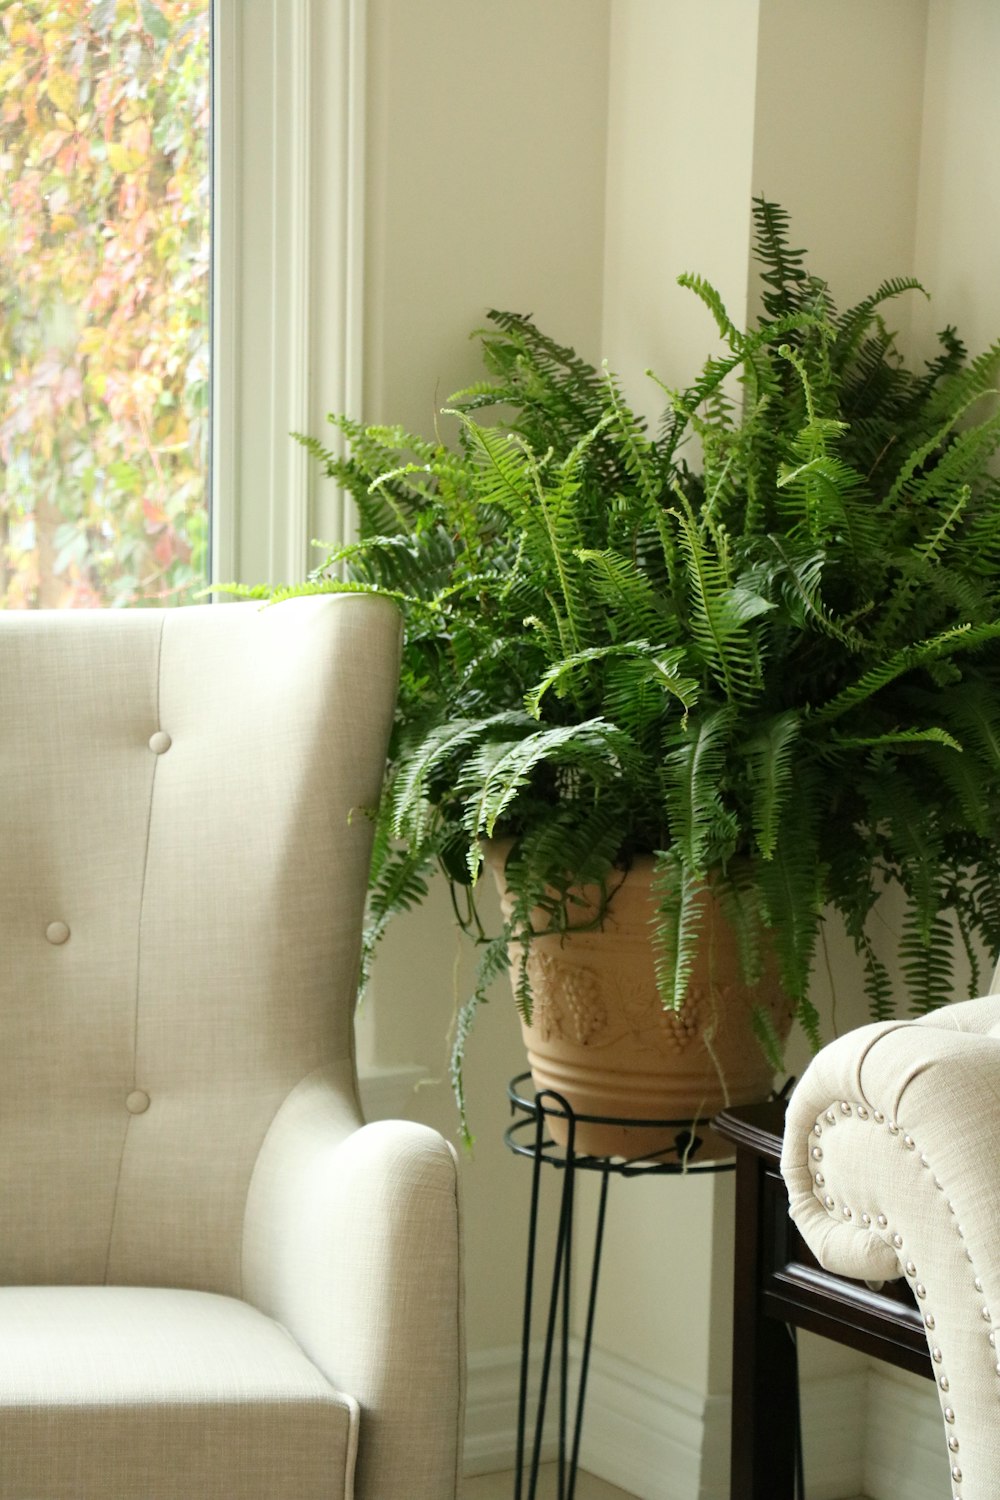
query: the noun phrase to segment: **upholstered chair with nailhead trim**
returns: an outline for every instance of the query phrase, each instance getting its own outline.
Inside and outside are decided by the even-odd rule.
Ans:
[[[906,1277],[921,1309],[940,1403],[954,1500],[997,1500],[1000,1492],[1000,1168],[996,1142],[1000,1105],[1000,994],[993,995],[948,1006],[918,1020],[871,1024],[841,1037],[817,1054],[794,1092],[786,1116],[782,1166],[793,1219],[821,1265],[836,1273],[869,1282]]]
[[[154,611],[0,613],[0,1497],[26,1500],[454,1500],[460,1463],[463,1375],[458,1206],[455,1155],[437,1133],[412,1123],[363,1124],[356,1093],[353,1016],[370,840],[397,684],[400,624],[393,606],[373,597],[305,598],[267,609],[241,604]]]

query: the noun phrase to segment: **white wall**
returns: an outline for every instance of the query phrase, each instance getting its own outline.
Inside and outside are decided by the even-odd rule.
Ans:
[[[1000,61],[1000,8],[991,0],[929,0],[914,246],[911,270],[931,293],[931,301],[915,300],[911,337],[915,357],[930,357],[936,350],[934,334],[948,324],[956,325],[973,356],[1000,338],[1000,174],[997,153],[1000,142],[1000,93],[995,84]],[[871,1372],[872,1414],[865,1436],[865,1484],[874,1500],[890,1500],[904,1491],[913,1500],[935,1500],[948,1494],[947,1464],[943,1460],[937,1394],[921,1378],[874,1365]]]
[[[364,416],[431,429],[436,406],[479,369],[466,336],[492,304],[524,310],[590,358],[608,357],[641,408],[659,405],[642,372],[650,364],[671,384],[689,379],[711,347],[713,330],[700,304],[673,284],[679,271],[696,270],[716,281],[736,319],[746,315],[751,284],[749,197],[762,191],[792,212],[795,235],[843,303],[866,293],[885,276],[914,272],[935,292],[929,309],[914,297],[895,322],[920,348],[931,329],[956,321],[977,349],[1000,330],[1000,176],[993,161],[1000,134],[1000,6],[986,0],[659,0],[370,0]],[[676,1421],[691,1449],[673,1481],[652,1463],[634,1488],[659,1500],[705,1500],[724,1491],[733,1184],[714,1181],[616,1184],[598,1324],[598,1349],[621,1388],[629,1370],[651,1390],[676,1393]],[[479,1141],[464,1169],[468,1247],[469,1332],[474,1371],[511,1373],[502,1350],[518,1341],[528,1170],[502,1150],[503,1084],[523,1064],[509,999],[501,989],[476,1030],[469,1057],[469,1089]],[[444,1080],[445,1032],[466,981],[443,894],[399,926],[378,963],[363,1047],[382,1065],[420,1063],[435,1080],[413,1100],[413,1112],[451,1133],[455,1119]],[[816,975],[816,996],[840,1029],[865,1018],[849,956],[834,932]],[[839,1445],[814,1460],[813,1500],[861,1487],[865,1449],[860,1400]],[[844,1350],[806,1339],[803,1364],[814,1390],[851,1389],[858,1363]],[[877,1434],[869,1433],[869,1482],[881,1485]],[[633,1452],[658,1436],[620,1425]],[[483,1438],[472,1452],[483,1463],[500,1449]],[[601,1432],[614,1425],[607,1410],[594,1412]],[[586,1450],[592,1468],[602,1464],[599,1444]],[[802,1045],[790,1051],[790,1067],[804,1062]],[[921,1386],[914,1407],[934,1396]]]
[[[510,0],[488,6],[455,0],[370,0],[368,20],[368,120],[364,418],[400,422],[427,435],[450,393],[483,373],[477,350],[468,337],[492,306],[534,314],[545,328],[595,359],[600,342],[608,58],[608,0]],[[526,1066],[509,989],[498,985],[497,998],[483,1013],[468,1052],[468,1093],[477,1146],[464,1162],[469,1349],[474,1364],[518,1343],[530,1171],[503,1148],[507,1080]],[[363,1023],[363,1050],[381,1066],[421,1064],[431,1079],[413,1100],[413,1113],[454,1137],[456,1117],[446,1074],[448,1032],[456,1002],[466,996],[472,967],[467,945],[463,956],[444,889],[438,889],[434,901],[391,933],[374,973],[370,1011]]]
[[[814,269],[831,280],[838,302],[845,307],[873,290],[882,279],[912,271],[916,221],[927,7],[926,0],[836,0],[833,4],[804,5],[798,0],[766,0],[761,6],[753,164],[753,190],[780,202],[793,216],[796,244],[811,248]],[[909,304],[898,303],[904,317]]]
[[[709,5],[673,0],[616,0],[612,15],[608,132],[602,351],[624,378],[635,403],[647,413],[660,411],[657,391],[644,383],[643,372],[651,366],[670,387],[688,383],[713,347],[714,327],[701,302],[675,284],[679,273],[696,271],[717,285],[737,322],[745,315],[750,224],[749,215],[756,87],[758,0],[716,0]]]
[[[996,84],[1000,55],[1000,8],[990,0],[930,0],[914,270],[933,295],[929,304],[920,304],[914,330],[923,353],[933,348],[933,333],[948,323],[954,323],[976,354],[1000,335],[1000,278],[997,261],[1000,250],[1000,171],[996,162],[1000,135],[1000,93]]]
[[[714,329],[701,303],[672,284],[682,270],[702,272],[717,286],[737,322],[757,306],[750,240],[750,198],[763,193],[793,214],[793,242],[816,250],[811,262],[845,303],[871,290],[885,275],[908,273],[914,259],[926,8],[919,0],[843,0],[822,7],[797,0],[718,0],[710,6],[660,0],[620,0],[613,12],[603,342],[612,364],[634,374],[651,364],[672,385],[688,383],[711,346]],[[642,1184],[614,1229],[599,1330],[601,1346],[664,1379],[710,1398],[728,1390],[731,1329],[732,1182]],[[856,1355],[807,1337],[801,1341],[804,1378],[826,1378],[862,1368]],[[866,1018],[850,1008],[851,956],[830,936],[841,1026]],[[833,1003],[826,962],[819,963],[813,987],[829,1022]],[[634,1288],[637,1280],[657,1294],[637,1313]],[[800,1043],[789,1054],[792,1067],[805,1061]]]
[[[371,0],[369,7],[369,76],[365,377],[366,417],[390,417],[427,432],[449,392],[482,370],[468,336],[491,305],[535,314],[541,324],[593,356],[599,344],[607,82],[608,0],[504,0],[503,4],[471,4],[464,0]]]
[[[756,0],[717,0],[711,6],[650,0],[616,0],[612,15],[606,202],[602,352],[623,378],[630,398],[652,421],[663,408],[661,394],[643,374],[650,367],[670,387],[689,384],[716,343],[714,324],[699,300],[675,284],[678,274],[693,270],[715,283],[737,323],[746,318],[759,7]],[[712,1390],[727,1390],[731,1331],[732,1179],[715,1177],[615,1183],[596,1332],[599,1348],[704,1401]],[[604,1469],[600,1454],[587,1454],[592,1468]],[[593,1190],[582,1195],[588,1212]]]

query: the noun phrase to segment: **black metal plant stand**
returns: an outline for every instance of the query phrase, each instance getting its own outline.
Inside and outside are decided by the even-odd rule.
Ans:
[[[522,1337],[514,1500],[536,1500],[551,1369],[559,1326],[559,1359],[558,1500],[574,1500],[610,1178],[732,1171],[733,1161],[698,1160],[699,1141],[693,1120],[638,1120],[576,1114],[562,1095],[550,1089],[527,1095],[532,1086],[529,1072],[516,1076],[507,1087],[513,1115],[517,1116],[503,1136],[508,1149],[533,1161]],[[545,1339],[526,1496],[524,1490],[530,1344],[533,1317],[537,1227],[542,1164],[564,1171],[554,1263],[545,1326]],[[601,1182],[593,1246],[586,1321],[570,1442],[569,1341],[575,1176],[578,1170],[599,1172]],[[576,1126],[582,1123],[656,1130],[677,1130],[670,1147],[634,1161],[576,1154]],[[566,1121],[567,1144],[560,1146],[548,1134],[546,1122],[554,1116]]]

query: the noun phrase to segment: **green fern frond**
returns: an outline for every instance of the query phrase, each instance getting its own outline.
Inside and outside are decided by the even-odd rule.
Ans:
[[[863,477],[836,456],[828,453],[819,453],[796,466],[780,466],[777,484],[778,507],[791,531],[798,525],[814,544],[844,534],[852,555],[861,558],[869,555],[878,533],[871,514],[870,499]]]
[[[665,732],[668,720],[677,723],[679,734],[686,728],[688,711],[698,702],[702,686],[697,678],[686,674],[687,658],[684,648],[661,651],[650,647],[646,652],[613,657],[609,662],[603,690],[605,711],[613,721],[638,740],[643,740],[652,730],[658,737]],[[677,720],[678,707],[682,712]]]
[[[403,607],[409,605],[420,606],[425,602],[394,589],[384,588],[380,585],[347,579],[325,578],[286,586],[272,586],[267,589],[266,596],[268,604],[276,604],[299,597],[333,594],[367,594],[389,599]],[[262,597],[252,593],[245,597]]]
[[[981,683],[971,685],[952,709],[952,721],[965,741],[975,748],[978,755],[992,772],[1000,774],[1000,701],[995,690]]]
[[[974,868],[969,873],[968,907],[973,921],[984,943],[991,962],[1000,954],[1000,886],[993,873]]]
[[[751,986],[760,983],[764,970],[764,933],[760,899],[749,862],[745,860],[734,860],[725,869],[713,872],[711,887],[713,897],[717,900],[736,941],[740,962],[740,970],[746,983]]]
[[[615,778],[632,755],[633,746],[629,738],[613,724],[599,718],[537,731],[512,744],[502,746],[492,742],[471,756],[459,777],[458,787],[470,794],[463,822],[472,839],[492,838],[497,826],[539,766],[572,765],[596,783]],[[474,878],[478,872],[479,859],[470,854],[470,870]]]
[[[571,896],[576,887],[601,888],[606,900],[622,877],[622,871],[613,869],[621,844],[621,822],[615,808],[596,802],[587,805],[578,803],[554,807],[519,835],[507,860],[506,883],[513,898],[515,924],[520,930],[562,933],[575,928],[595,926],[594,918],[582,918]],[[603,920],[604,906],[599,902],[596,926]],[[545,914],[541,927],[536,926],[536,911]],[[551,872],[542,881],[539,871]]]
[[[512,732],[530,733],[533,727],[531,719],[516,710],[499,712],[482,719],[451,720],[429,730],[407,756],[392,784],[390,827],[395,838],[402,838],[412,830],[415,817],[420,822],[426,799],[428,781],[455,766],[457,758],[483,739],[497,737],[507,743]]]
[[[799,1018],[811,1040],[818,1039],[818,1028],[812,1036],[808,994],[809,977],[821,910],[820,863],[818,857],[817,834],[806,809],[797,805],[794,811],[789,809],[781,824],[770,859],[758,866],[758,881],[765,919],[772,932],[784,989],[797,1008]]]
[[[610,657],[624,655],[648,654],[650,649],[648,641],[638,640],[585,649],[554,663],[539,682],[526,695],[524,700],[527,713],[536,721],[541,715],[541,702],[546,693],[553,687],[561,697],[561,689],[566,680],[580,668],[605,661]]]
[[[425,533],[418,543],[404,535],[376,535],[332,548],[322,565],[323,571],[313,575],[313,582],[326,581],[330,569],[336,578],[341,567],[347,568],[350,581],[360,584],[370,584],[381,592],[391,588],[399,599],[415,599],[425,595],[436,579],[443,583],[452,576],[455,560],[454,549],[440,530],[436,528]]]
[[[788,238],[790,219],[788,213],[778,205],[760,197],[754,197],[752,210],[755,227],[754,257],[762,264],[761,281],[771,289],[763,294],[763,304],[770,318],[784,317],[795,313],[801,305],[809,277],[804,265],[805,250],[790,248]]]
[[[918,446],[914,447],[902,465],[879,507],[880,513],[892,513],[917,486],[925,494],[928,487],[945,485],[950,469],[958,469],[951,481],[956,486],[966,482],[963,462],[967,449],[974,444],[979,451],[991,451],[987,445],[994,436],[996,417],[958,437],[959,451],[949,460],[945,449],[960,420],[982,397],[985,392],[975,391],[959,406],[949,409],[945,417]]]
[[[756,1004],[751,1011],[751,1022],[754,1035],[773,1073],[784,1072],[784,1045],[777,1031],[772,1014],[762,1006]]]
[[[901,972],[909,994],[911,1014],[925,1014],[952,999],[954,990],[954,938],[951,924],[936,910],[914,904],[905,915],[899,949]]]
[[[975,915],[974,908],[968,899],[967,884],[964,871],[954,873],[951,909],[968,968],[967,998],[978,998],[981,992],[981,974],[983,955],[974,929]]]
[[[573,652],[584,648],[589,610],[574,556],[584,543],[579,530],[579,512],[573,502],[578,486],[571,473],[563,472],[549,484],[542,472],[542,463],[522,439],[480,426],[458,411],[466,431],[481,461],[476,472],[476,485],[480,500],[504,510],[524,533],[534,564],[555,579],[560,595],[559,619],[564,622],[568,646]]]
[[[997,781],[983,767],[974,754],[955,755],[947,752],[936,753],[932,749],[926,759],[949,792],[964,824],[984,839],[996,839],[1000,834],[1000,810],[997,805]]]
[[[667,756],[665,764],[667,783],[667,808],[672,842],[687,870],[701,876],[719,856],[720,830],[726,826],[721,787],[733,714],[725,705],[713,711],[694,727],[688,742]]]
[[[695,519],[686,497],[680,494],[682,509],[672,511],[680,526],[680,546],[687,560],[691,608],[691,632],[709,671],[733,702],[753,696],[759,682],[759,661],[754,638],[747,629],[748,624],[760,614],[773,609],[772,603],[751,591],[737,587],[727,569],[725,552],[719,543],[720,532],[704,532]]]
[[[843,370],[853,358],[871,326],[874,315],[881,305],[910,291],[918,291],[929,300],[929,294],[917,279],[910,277],[895,277],[883,281],[875,292],[850,308],[836,318],[835,322],[837,333],[831,353],[831,361],[835,368]]]
[[[578,548],[574,556],[584,566],[588,585],[597,600],[609,609],[611,616],[609,624],[613,628],[624,629],[658,641],[676,629],[676,624],[666,606],[662,593],[656,590],[647,573],[629,558],[611,549]]]
[[[933,744],[944,746],[952,751],[961,753],[963,746],[950,734],[940,727],[930,727],[922,729],[897,729],[870,736],[842,735],[835,730],[831,732],[829,744],[833,753],[847,749],[905,750],[911,747]]]
[[[635,482],[638,497],[645,506],[655,506],[664,488],[663,473],[657,461],[656,449],[646,434],[644,422],[627,405],[614,375],[605,364],[604,371],[609,406],[608,425],[612,427],[621,446],[622,460],[625,471]]]
[[[1000,363],[1000,339],[998,339],[971,362],[955,372],[939,380],[929,397],[927,405],[927,420],[946,419],[948,414],[965,411],[984,395],[994,394]]]
[[[1000,622],[975,626],[963,624],[944,631],[929,639],[901,649],[885,662],[871,669],[827,703],[811,713],[813,724],[829,724],[844,714],[868,701],[889,684],[906,673],[953,654],[973,650],[990,641],[1000,638]]]
[[[531,502],[534,490],[535,456],[523,439],[513,434],[500,432],[475,422],[461,411],[445,408],[444,414],[458,416],[480,460],[474,478],[477,493],[483,502],[497,507],[520,522],[530,519]]]
[[[794,766],[793,753],[800,736],[801,720],[796,711],[786,711],[776,717],[748,743],[747,750],[751,773],[752,801],[752,822],[758,850],[763,860],[773,859],[782,814],[791,784]]]
[[[961,484],[954,501],[935,531],[916,546],[916,556],[929,564],[940,562],[945,543],[953,538],[961,519],[966,513],[972,493],[968,484]]]
[[[374,955],[389,923],[398,913],[409,910],[421,904],[428,894],[429,878],[439,846],[432,835],[403,849],[384,846],[381,856],[373,858],[369,886],[368,901],[362,943],[358,990],[358,1002],[363,999],[368,985]],[[377,852],[379,842],[378,833],[375,840]]]
[[[810,625],[844,645],[851,653],[863,649],[863,638],[857,629],[837,619],[824,602],[821,591],[824,570],[827,563],[827,554],[782,536],[770,534],[763,540],[762,553],[766,560],[776,559],[778,564],[774,579],[794,624],[800,628]]]
[[[743,337],[732,321],[716,288],[700,276],[689,273],[683,273],[677,277],[677,285],[694,292],[710,312],[715,322],[720,335],[729,346],[734,353],[740,353],[743,343]]]
[[[923,375],[913,380],[913,407],[919,411],[925,406],[932,394],[941,386],[946,387],[951,378],[960,373],[966,364],[968,349],[953,326],[949,325],[936,334],[940,347],[940,353],[933,359],[926,362]]]
[[[449,1071],[450,1079],[459,1117],[459,1130],[464,1146],[470,1151],[476,1141],[470,1130],[465,1089],[464,1062],[469,1036],[480,1007],[489,1002],[488,989],[510,966],[510,944],[513,937],[508,926],[500,934],[486,943],[481,951],[473,993],[460,1008],[455,1020]]]
[[[872,1021],[889,1021],[894,1013],[894,997],[892,980],[888,967],[877,954],[867,934],[862,934],[856,942],[855,947],[862,957],[864,969],[864,990],[869,1003],[869,1010]]]
[[[681,1010],[686,998],[697,950],[703,887],[691,870],[687,868],[676,849],[658,851],[651,892],[657,905],[657,917],[652,932],[654,963],[658,993],[666,1010]]]

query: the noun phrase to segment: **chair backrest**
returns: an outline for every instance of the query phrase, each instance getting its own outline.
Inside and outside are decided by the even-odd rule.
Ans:
[[[322,1066],[342,1076],[349,1123],[354,1121],[353,1008],[371,831],[365,812],[377,800],[397,683],[400,623],[392,605],[368,595],[296,599],[264,610],[254,603],[152,611],[0,613],[0,1283],[155,1283],[238,1294],[243,1209],[256,1154],[281,1101],[303,1078]]]

